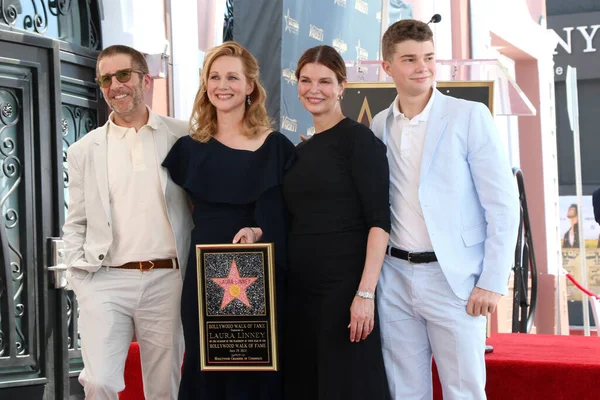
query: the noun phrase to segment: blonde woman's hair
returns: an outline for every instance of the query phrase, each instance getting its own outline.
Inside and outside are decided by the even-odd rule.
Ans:
[[[208,97],[206,88],[211,67],[216,59],[223,56],[230,56],[239,58],[242,62],[245,77],[248,83],[254,83],[254,89],[250,95],[251,105],[246,104],[243,120],[244,134],[249,137],[257,135],[272,127],[271,121],[267,114],[265,105],[266,99],[266,92],[259,80],[259,67],[256,59],[248,50],[236,42],[229,41],[211,49],[206,53],[202,68],[200,87],[195,97],[192,115],[190,119],[191,135],[195,140],[202,142],[208,142],[212,136],[217,133],[217,114],[216,109]]]

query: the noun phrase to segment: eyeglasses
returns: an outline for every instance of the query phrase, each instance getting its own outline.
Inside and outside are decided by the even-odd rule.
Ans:
[[[131,78],[132,73],[137,73],[143,75],[146,73],[140,70],[129,69],[117,70],[114,74],[105,74],[97,77],[96,81],[100,88],[106,88],[110,86],[112,82],[112,77],[115,76],[119,82],[124,83],[128,82]]]

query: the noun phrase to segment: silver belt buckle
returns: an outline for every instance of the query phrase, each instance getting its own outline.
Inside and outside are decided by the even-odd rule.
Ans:
[[[406,253],[408,254],[407,257],[407,261],[411,264],[412,264],[411,257],[411,252]]]

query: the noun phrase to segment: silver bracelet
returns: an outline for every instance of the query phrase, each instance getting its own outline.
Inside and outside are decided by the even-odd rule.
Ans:
[[[364,291],[357,291],[355,295],[364,299],[375,299],[375,294],[370,292]]]

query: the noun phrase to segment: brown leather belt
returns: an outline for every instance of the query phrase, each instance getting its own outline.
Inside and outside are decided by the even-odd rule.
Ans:
[[[162,259],[160,260],[153,260],[147,261],[131,262],[118,266],[112,266],[109,268],[126,269],[138,269],[143,272],[152,270],[153,269],[179,269],[178,259]],[[173,265],[173,260],[175,263],[175,268]]]

